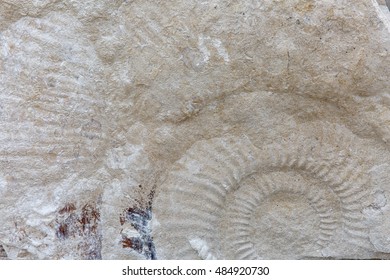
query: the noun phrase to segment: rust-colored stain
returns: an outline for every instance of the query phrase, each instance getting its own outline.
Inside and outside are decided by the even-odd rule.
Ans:
[[[79,219],[79,221],[82,231],[82,233],[85,234],[96,233],[97,228],[98,224],[98,221],[100,221],[100,214],[97,210],[97,209],[88,204],[82,207],[81,216]]]
[[[124,224],[126,220],[123,214],[120,214],[119,221],[120,219],[120,224],[123,225],[124,225]]]
[[[58,227],[57,234],[56,232],[57,237],[61,239],[65,239],[68,238],[69,234],[68,229],[68,225],[65,223],[61,223]]]
[[[139,238],[131,238],[123,237],[122,242],[123,249],[124,248],[130,248],[136,251],[141,254],[143,251],[143,241]]]
[[[98,208],[89,203],[85,204],[79,211],[74,203],[69,202],[64,205],[65,206],[58,211],[58,216],[56,220],[56,234],[57,238],[64,242],[68,239],[80,238],[77,248],[84,259],[101,259],[101,235],[99,232],[98,228],[100,220],[100,213]]]
[[[76,210],[76,208],[74,204],[72,203],[66,203],[64,207],[63,208],[59,210],[59,214],[63,214],[72,212]]]

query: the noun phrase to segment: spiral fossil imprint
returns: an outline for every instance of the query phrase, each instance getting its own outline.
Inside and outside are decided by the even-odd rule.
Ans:
[[[53,13],[42,19],[25,17],[12,25],[0,35],[0,97],[2,101],[0,107],[0,165],[3,172],[14,176],[17,180],[28,179],[29,183],[39,180],[47,181],[55,179],[61,174],[69,174],[65,171],[94,169],[94,163],[91,159],[100,152],[104,135],[100,113],[104,111],[104,104],[99,97],[99,83],[101,76],[99,65],[93,46],[83,37],[80,23],[74,18]]]
[[[197,142],[175,165],[169,176],[160,189],[154,204],[154,238],[159,256],[163,258],[246,259],[273,258],[266,249],[257,249],[256,243],[261,242],[262,237],[256,238],[255,230],[256,222],[268,212],[274,212],[276,205],[272,204],[270,208],[262,208],[267,200],[276,199],[279,195],[296,198],[296,206],[309,216],[301,219],[288,213],[285,221],[280,221],[283,227],[290,227],[294,221],[300,226],[308,227],[308,221],[313,221],[310,231],[316,236],[311,236],[312,246],[298,245],[299,236],[303,232],[290,231],[295,244],[289,249],[293,254],[283,256],[294,258],[300,255],[317,257],[321,255],[321,251],[330,245],[335,234],[342,235],[352,245],[369,246],[366,226],[361,211],[368,196],[368,188],[369,178],[359,159],[353,155],[353,135],[344,127],[330,124],[315,126],[315,124],[296,129],[299,133],[281,141],[258,148],[252,145],[249,139],[232,137],[220,138]],[[291,242],[285,239],[286,245]]]

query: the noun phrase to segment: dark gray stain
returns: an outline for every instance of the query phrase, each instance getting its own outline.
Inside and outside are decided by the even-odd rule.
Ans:
[[[120,216],[120,222],[122,226],[126,222],[130,223],[137,232],[138,232],[139,236],[135,237],[127,237],[122,235],[122,244],[123,248],[129,248],[135,251],[140,254],[144,255],[146,259],[150,259],[153,260],[157,259],[155,247],[153,241],[151,234],[151,228],[150,228],[152,217],[152,203],[154,195],[155,189],[154,187],[149,195],[146,207],[142,208],[134,206],[127,209]],[[141,185],[138,187],[142,187]]]
[[[0,260],[4,260],[8,259],[7,253],[6,252],[3,246],[1,244],[0,246]]]

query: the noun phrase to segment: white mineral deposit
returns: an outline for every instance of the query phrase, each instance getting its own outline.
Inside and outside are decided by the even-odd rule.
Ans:
[[[390,259],[390,0],[171,0],[161,1],[129,0],[0,0],[0,259],[351,259]]]

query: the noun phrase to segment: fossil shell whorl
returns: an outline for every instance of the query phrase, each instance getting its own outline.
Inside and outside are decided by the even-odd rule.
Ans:
[[[103,115],[105,106],[99,88],[102,81],[99,63],[92,45],[83,35],[80,22],[73,18],[53,13],[41,19],[26,17],[11,25],[9,29],[2,33],[0,39],[1,50],[0,57],[0,97],[2,101],[0,112],[0,165],[4,174],[11,174],[18,181],[25,179],[30,184],[37,182],[49,182],[59,179],[75,170],[78,174],[93,171],[102,151],[105,125]]]
[[[220,237],[221,243],[226,249],[225,255],[233,259],[258,259],[263,257],[274,258],[298,258],[303,254],[308,253],[312,250],[320,250],[329,244],[335,230],[340,227],[341,216],[336,197],[324,184],[319,186],[317,182],[309,177],[291,172],[275,172],[267,175],[257,174],[250,176],[241,183],[241,187],[228,198],[220,223],[222,228],[226,228],[225,234]],[[279,198],[292,202],[288,204],[284,201],[285,207],[279,207],[279,203],[283,202]],[[267,206],[268,199],[272,204]],[[256,252],[262,252],[261,256]],[[267,211],[271,207],[272,211]],[[274,215],[275,210],[277,215]]]
[[[212,238],[219,216],[218,212],[222,209],[227,193],[235,189],[243,177],[254,172],[258,166],[255,156],[255,147],[246,139],[238,140],[234,138],[227,139],[214,139],[207,141],[200,141],[193,146],[182,159],[177,162],[176,167],[167,181],[160,189],[162,191],[155,202],[154,217],[154,224],[161,224],[162,228],[158,230],[157,242],[161,239],[168,240],[164,245],[164,250],[158,251],[161,247],[157,245],[157,256],[161,258],[184,258],[193,259],[198,258],[196,249],[200,256],[206,256],[210,259],[216,258],[213,254],[204,250],[207,246],[204,240],[204,236]]]
[[[295,202],[299,209],[316,219],[312,226],[316,235],[311,237],[313,245],[302,251],[298,246],[293,253],[284,257],[296,257],[300,255],[316,257],[321,256],[321,251],[332,243],[333,234],[345,239],[351,247],[358,243],[365,247],[370,247],[367,231],[361,211],[365,206],[362,202],[366,200],[369,179],[355,157],[351,140],[347,129],[327,124],[322,128],[298,128],[299,133],[293,134],[284,140],[256,149],[247,138],[218,138],[196,143],[176,164],[169,177],[160,189],[154,204],[155,236],[157,255],[163,258],[231,258],[274,258],[267,251],[256,250],[256,238],[253,233],[253,228],[258,220],[264,215],[261,210],[266,201],[278,194],[291,194],[297,198]],[[293,221],[286,219],[286,227]],[[310,135],[309,130],[315,131],[315,135]],[[274,211],[272,206],[268,211]],[[296,222],[303,223],[304,219]]]

